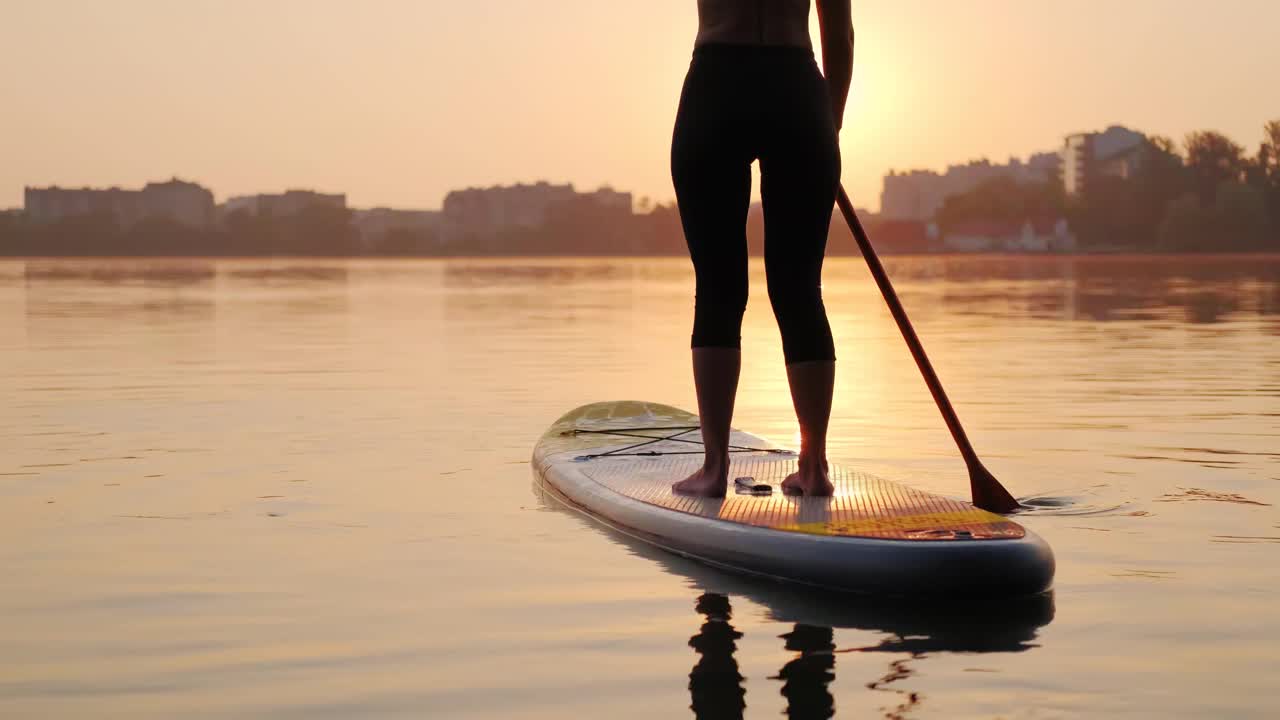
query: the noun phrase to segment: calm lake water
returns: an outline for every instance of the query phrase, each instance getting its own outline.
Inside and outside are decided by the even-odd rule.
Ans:
[[[361,261],[0,260],[0,717],[827,718],[1276,717],[1280,698],[1280,257],[892,258],[887,267],[981,455],[1012,492],[1036,507],[1020,519],[1055,548],[1059,572],[1052,597],[967,616],[938,601],[922,607],[849,600],[723,574],[624,540],[539,497],[528,462],[535,439],[561,413],[585,402],[634,397],[694,408],[687,353],[693,278],[685,259]],[[967,476],[928,394],[860,259],[829,260],[825,289],[840,358],[831,457],[936,492],[964,496]],[[789,444],[796,439],[779,343],[757,264],[743,342],[746,356],[735,425]]]

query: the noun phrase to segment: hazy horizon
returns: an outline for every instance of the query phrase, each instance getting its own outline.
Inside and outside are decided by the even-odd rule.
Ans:
[[[695,0],[618,5],[569,0],[552,4],[518,0],[488,5],[387,0],[360,4],[290,1],[230,3],[133,0],[108,4],[85,2],[7,3],[0,33],[0,90],[10,110],[0,143],[0,207],[21,206],[23,185],[135,185],[176,175],[211,187],[218,197],[303,187],[347,194],[350,205],[437,208],[450,189],[547,179],[589,189],[606,184],[663,202],[672,199],[667,158],[672,121],[696,26]],[[1189,130],[1218,129],[1254,152],[1264,123],[1278,114],[1263,73],[1280,66],[1280,47],[1270,35],[1280,21],[1280,4],[1257,0],[1224,0],[1209,14],[1187,0],[1081,1],[1050,6],[1001,0],[956,5],[939,1],[855,2],[856,53],[854,88],[842,138],[846,183],[858,205],[878,209],[881,178],[889,169],[935,168],[985,157],[995,162],[1057,148],[1063,135],[1118,124],[1180,140]]]

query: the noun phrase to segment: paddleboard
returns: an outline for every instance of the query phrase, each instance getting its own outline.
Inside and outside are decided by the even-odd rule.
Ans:
[[[785,496],[779,483],[796,468],[797,454],[749,433],[733,430],[731,438],[730,488],[725,498],[699,498],[673,494],[670,485],[694,472],[703,460],[697,416],[674,407],[642,401],[613,401],[581,406],[558,419],[536,443],[531,463],[539,480],[559,501],[629,535],[669,551],[730,570],[838,590],[870,594],[908,596],[980,593],[984,595],[1029,595],[1049,589],[1054,573],[1054,555],[1045,541],[1011,519],[978,509],[967,502],[917,490],[834,462],[829,469],[836,494],[825,498]]]

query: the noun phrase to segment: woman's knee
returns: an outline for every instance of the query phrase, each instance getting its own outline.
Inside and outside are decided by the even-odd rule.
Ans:
[[[785,289],[771,288],[770,297],[782,338],[784,354],[787,365],[797,362],[835,359],[832,335],[819,286],[801,288],[791,287]]]
[[[695,315],[692,342],[692,347],[741,347],[741,327],[747,301],[747,289],[745,285],[732,284],[728,286],[720,284],[713,288],[706,287],[701,282],[695,296]]]
[[[783,344],[784,358],[787,366],[799,362],[820,361],[835,361],[834,343],[829,324],[824,314],[820,320],[800,326],[794,325],[781,330]]]

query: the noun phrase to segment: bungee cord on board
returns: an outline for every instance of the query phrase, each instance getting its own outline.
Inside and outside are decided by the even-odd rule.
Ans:
[[[566,436],[583,434],[610,435],[644,439],[645,441],[604,452],[577,456],[573,460],[580,462],[605,457],[682,455],[693,454],[701,454],[704,450],[672,451],[637,451],[637,449],[666,441],[690,444],[702,447],[703,443],[699,440],[679,437],[700,429],[699,425],[686,426],[654,427],[629,427],[599,430],[577,428],[561,433]],[[775,454],[794,454],[793,451],[777,448],[755,448],[730,444],[729,453],[756,452]],[[676,431],[674,434],[656,437],[635,432]]]

